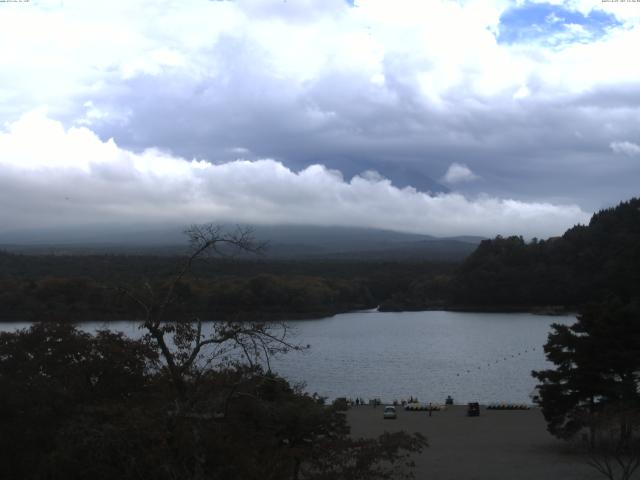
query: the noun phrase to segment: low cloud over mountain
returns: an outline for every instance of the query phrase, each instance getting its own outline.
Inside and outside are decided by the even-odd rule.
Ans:
[[[155,149],[135,153],[119,147],[113,140],[103,141],[86,127],[67,129],[41,112],[32,112],[9,126],[8,130],[0,135],[0,215],[4,220],[1,228],[4,234],[13,230],[86,225],[132,225],[183,224],[208,221],[265,224],[342,225],[380,228],[442,236],[472,234],[489,236],[515,233],[530,236],[556,235],[576,223],[588,221],[589,215],[575,205],[561,205],[542,202],[526,202],[483,195],[468,197],[458,193],[429,194],[410,187],[397,188],[387,179],[370,171],[347,179],[339,171],[317,164],[296,171],[273,159],[239,160],[218,164],[200,160],[189,160]]]

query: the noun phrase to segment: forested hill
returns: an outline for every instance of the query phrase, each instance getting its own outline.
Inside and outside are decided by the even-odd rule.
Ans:
[[[574,226],[561,237],[525,242],[522,237],[501,237],[482,241],[474,252],[461,264],[426,261],[408,245],[405,257],[363,259],[357,256],[294,259],[288,258],[204,259],[194,266],[193,274],[181,283],[172,315],[197,314],[206,319],[245,316],[249,318],[289,318],[320,317],[343,311],[379,306],[383,310],[459,309],[478,310],[546,310],[549,305],[572,308],[613,294],[624,301],[640,296],[640,199],[633,199],[614,208],[595,213],[588,226]],[[129,319],[137,317],[137,306],[118,293],[120,287],[141,288],[148,279],[160,289],[184,259],[170,256],[126,255],[19,255],[0,252],[0,320],[66,319],[70,320]]]
[[[420,292],[420,298],[444,298],[447,282],[457,265],[446,263],[348,260],[306,260],[226,259],[206,258],[194,265],[193,274],[184,280],[176,291],[176,301],[170,314],[175,316],[198,315],[206,319],[232,318],[269,319],[324,317],[338,312],[372,308],[391,299],[404,299],[407,292]],[[161,287],[184,261],[182,257],[130,255],[21,255],[0,252],[0,321],[33,320],[124,320],[136,318],[139,313],[138,306],[119,293],[119,288],[140,289],[149,281],[157,288]]]
[[[603,210],[593,215],[588,226],[576,226],[570,229],[561,237],[526,242],[520,237],[497,238],[481,242],[477,249],[460,267],[451,285],[452,304],[460,306],[510,306],[531,307],[551,305],[576,306],[611,295],[619,296],[623,301],[640,294],[640,198],[634,198],[613,208]]]

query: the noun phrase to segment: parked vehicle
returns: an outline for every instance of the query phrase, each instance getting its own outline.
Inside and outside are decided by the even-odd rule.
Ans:
[[[467,416],[479,416],[480,414],[480,410],[479,403],[475,402],[470,402],[472,403],[468,403]]]
[[[394,406],[388,405],[390,406],[385,406],[383,414],[383,418],[386,419],[396,419],[397,417],[396,409]]]

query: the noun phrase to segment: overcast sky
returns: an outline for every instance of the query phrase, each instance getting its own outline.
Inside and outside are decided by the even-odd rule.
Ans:
[[[640,3],[615,3],[598,0],[503,1],[373,0],[108,0],[0,2],[0,233],[52,227],[111,225],[129,228],[211,221],[222,222],[369,226],[444,236],[457,234],[551,236],[588,220],[591,212],[640,194],[640,64],[636,58],[640,40]]]

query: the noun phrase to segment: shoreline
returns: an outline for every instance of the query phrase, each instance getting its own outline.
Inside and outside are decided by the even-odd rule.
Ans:
[[[411,307],[398,309],[385,307],[379,308],[378,311],[383,312],[397,312],[436,311],[469,312],[467,313],[528,313],[536,315],[559,316],[571,315],[576,313],[578,307],[572,306],[557,306],[553,305],[545,306],[527,306],[509,305],[499,306],[495,305],[489,306],[467,305],[434,305],[432,306],[423,306],[412,308]]]
[[[545,316],[575,316],[577,311],[576,307],[561,307],[557,306],[537,307],[507,306],[447,306],[439,305],[411,308],[399,309],[385,308],[380,306],[371,308],[339,309],[321,312],[310,312],[298,313],[294,312],[278,313],[262,313],[243,312],[237,315],[236,319],[227,317],[202,319],[202,323],[220,322],[218,321],[259,322],[313,321],[334,317],[341,314],[364,313],[394,313],[417,312],[449,312],[472,313],[518,313]],[[128,318],[104,316],[99,313],[85,318],[35,320],[31,318],[0,318],[0,323],[18,323],[49,322],[62,321],[72,323],[99,322],[109,323],[114,322],[134,322],[139,320]]]

